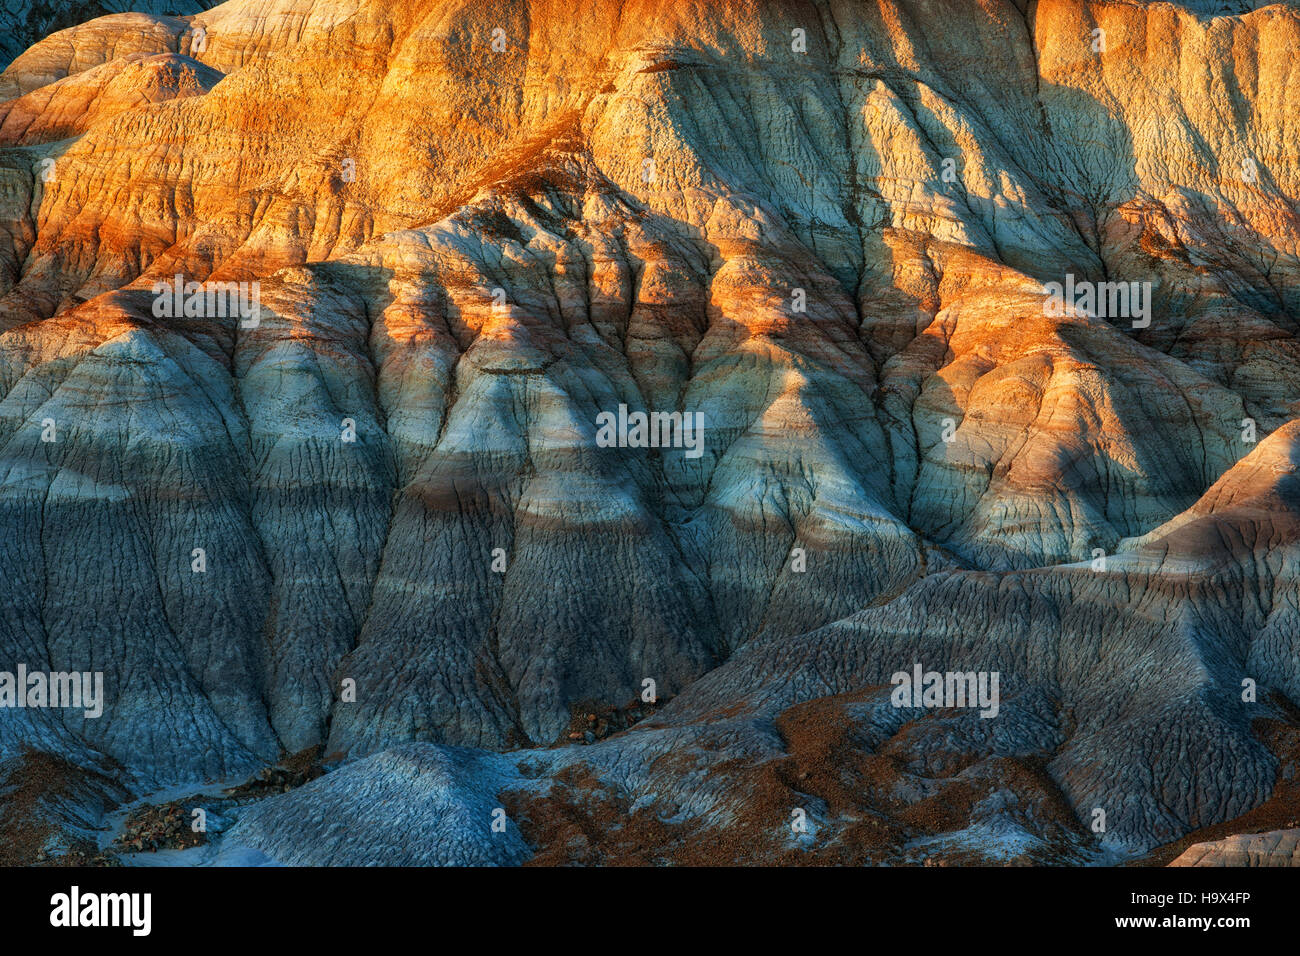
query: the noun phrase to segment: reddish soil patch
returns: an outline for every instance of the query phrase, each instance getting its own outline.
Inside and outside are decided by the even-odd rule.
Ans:
[[[17,866],[62,863],[64,859],[52,860],[43,849],[50,838],[63,835],[71,847],[69,855],[80,865],[90,865],[98,856],[97,848],[87,841],[61,833],[59,827],[42,813],[43,808],[61,804],[74,804],[83,798],[88,788],[101,783],[108,793],[117,788],[100,775],[77,766],[55,755],[29,749],[18,758],[17,765],[0,787],[0,866]]]
[[[558,775],[552,788],[542,796],[523,790],[504,795],[508,811],[528,842],[540,850],[528,865],[849,865],[854,866],[904,862],[906,842],[966,829],[976,804],[996,790],[1010,791],[1035,831],[1048,842],[1048,850],[998,863],[1023,864],[1052,862],[1075,851],[1086,835],[1041,761],[990,757],[975,776],[928,781],[936,793],[920,801],[903,799],[899,785],[906,779],[899,757],[869,752],[847,707],[878,691],[869,689],[852,694],[818,699],[789,708],[774,721],[786,745],[787,756],[760,762],[732,759],[708,768],[710,783],[737,797],[725,806],[725,824],[710,826],[698,820],[681,823],[664,822],[673,809],[642,807],[630,813],[634,795],[618,792],[580,764]],[[815,806],[833,822],[831,834],[797,838],[791,829],[792,811]],[[976,850],[961,848],[934,854],[926,865],[993,863]],[[683,755],[672,765],[653,769],[682,774],[694,768]]]
[[[195,832],[191,824],[193,806],[178,801],[169,804],[145,806],[129,814],[125,822],[124,831],[114,842],[117,849],[124,852],[155,852],[162,849],[187,849],[203,845],[208,841],[204,832]]]

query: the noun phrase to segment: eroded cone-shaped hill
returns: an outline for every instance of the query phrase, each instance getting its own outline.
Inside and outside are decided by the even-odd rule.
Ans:
[[[1249,837],[1235,836],[1222,841],[1194,845],[1170,865],[1179,866],[1291,866],[1300,864],[1300,857],[1297,853],[1297,835],[1295,831],[1274,831]]]
[[[57,31],[101,16],[131,11],[158,14],[192,14],[217,5],[211,0],[9,0],[0,11],[0,69],[4,69],[31,45]]]
[[[456,862],[410,846],[400,812],[307,836],[275,822],[377,793],[466,815],[510,801],[513,843],[494,849],[466,837],[463,862],[627,858],[628,844],[572,847],[553,811],[641,821],[628,845],[696,847],[678,860],[1081,860],[1142,851],[1244,813],[1270,796],[1280,759],[1256,723],[1290,720],[1297,697],[1296,420],[1300,418],[1297,94],[1300,11],[1292,4],[983,3],[503,3],[235,0],[194,16],[112,15],[48,36],[0,75],[0,590],[0,669],[104,670],[109,704],[99,720],[61,711],[0,711],[0,753],[48,752],[143,793],[163,785],[237,776],[313,745],[357,762],[245,817],[236,841],[280,860],[368,862],[375,846],[405,846],[401,862]],[[889,679],[914,667],[1001,674],[1000,716],[892,707]],[[600,447],[597,416],[620,409],[703,414],[701,450]],[[261,318],[156,315],[156,283],[258,282]],[[1149,323],[1095,309],[1045,310],[1047,287],[1065,278],[1150,283]],[[585,748],[586,720],[637,699],[650,678],[664,708],[624,733]],[[810,819],[809,833],[791,837],[792,808]]]

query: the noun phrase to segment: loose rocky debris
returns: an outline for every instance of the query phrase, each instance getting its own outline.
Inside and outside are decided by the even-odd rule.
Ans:
[[[30,853],[26,861],[36,865],[94,867],[121,866],[121,854],[154,853],[164,850],[187,850],[206,845],[209,841],[207,831],[194,829],[195,811],[202,810],[210,822],[231,809],[247,805],[295,789],[326,773],[321,761],[322,748],[316,746],[288,756],[277,764],[263,769],[242,784],[225,790],[222,795],[193,795],[159,804],[146,804],[131,810],[124,822],[122,831],[107,848],[101,850],[88,840],[67,838],[64,847],[52,845],[60,834],[50,827],[37,834],[44,844]]]
[[[577,744],[592,744],[625,730],[661,709],[667,701],[660,700],[650,703],[637,699],[620,707],[595,708],[589,705],[574,705],[568,728],[556,745]]]
[[[36,866],[84,868],[89,867],[117,867],[122,865],[114,852],[98,850],[94,845],[87,842],[76,844],[63,853],[51,853],[45,850],[39,851],[32,863]]]
[[[275,766],[264,768],[243,784],[225,791],[234,800],[257,799],[275,794],[288,792],[322,776],[325,772],[321,759],[323,748],[318,746],[303,750],[287,757]]]
[[[164,849],[190,849],[207,843],[206,833],[195,830],[193,824],[195,807],[188,801],[178,801],[158,806],[146,806],[132,812],[126,820],[124,831],[113,843],[123,852],[154,852]]]

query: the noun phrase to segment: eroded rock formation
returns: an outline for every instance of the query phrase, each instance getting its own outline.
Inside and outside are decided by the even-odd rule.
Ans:
[[[0,669],[103,670],[109,692],[103,717],[40,708],[0,711],[0,755],[49,754],[141,795],[164,785],[233,778],[315,745],[347,766],[245,812],[228,841],[282,862],[612,862],[684,861],[1084,861],[1130,856],[1247,812],[1271,794],[1281,758],[1255,730],[1258,720],[1292,722],[1299,698],[1300,168],[1300,10],[1294,4],[797,2],[234,0],[193,16],[110,15],[43,38],[0,74],[0,566]],[[894,706],[892,675],[924,669],[1000,675],[999,713]],[[619,410],[703,415],[703,448],[603,447],[597,420]],[[176,278],[245,287],[258,311],[158,308]],[[664,707],[622,733],[587,744],[572,722],[637,700],[649,682]],[[1087,307],[1048,308],[1052,283],[1101,286]],[[464,829],[497,806],[511,811],[502,839]],[[556,805],[591,820],[580,841],[553,826]],[[404,806],[445,839],[413,844]]]

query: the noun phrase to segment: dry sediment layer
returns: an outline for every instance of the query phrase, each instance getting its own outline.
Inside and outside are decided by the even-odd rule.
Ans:
[[[235,0],[191,17],[112,15],[41,40],[0,79],[0,501],[0,668],[103,669],[111,698],[103,719],[31,710],[0,713],[0,754],[31,747],[110,774],[135,789],[242,774],[304,747],[364,760],[270,803],[242,823],[238,841],[282,860],[353,861],[403,816],[378,817],[305,840],[274,823],[299,800],[445,798],[446,821],[511,794],[520,821],[538,799],[624,816],[651,805],[700,834],[723,834],[709,859],[814,851],[854,859],[1085,859],[1144,850],[1249,810],[1271,793],[1279,760],[1251,729],[1297,702],[1298,265],[1300,10],[1281,3],[1222,18],[1183,4],[1041,3],[503,3]],[[1000,716],[891,707],[888,679],[914,666],[1001,674]],[[704,453],[597,446],[595,416],[620,407],[704,414]],[[175,277],[259,283],[261,319],[156,316],[154,287]],[[1066,278],[1150,283],[1149,326],[1125,316],[1044,313],[1045,285]],[[647,677],[670,706],[627,733],[588,747],[549,752],[579,711],[617,707],[641,695]],[[446,859],[414,847],[412,861],[512,861],[562,836],[533,828],[503,850],[468,840]],[[436,769],[461,759],[493,770],[465,783]],[[791,808],[816,824],[787,846]]]

